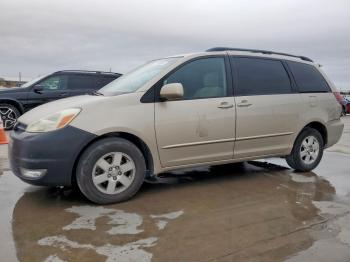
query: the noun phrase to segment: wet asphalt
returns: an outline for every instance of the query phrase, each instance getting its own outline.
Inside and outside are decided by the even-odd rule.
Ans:
[[[344,118],[345,128],[343,136],[339,143],[326,151],[318,168],[308,173],[297,173],[288,168],[284,160],[279,158],[267,159],[227,165],[197,168],[162,174],[161,184],[144,184],[139,193],[132,199],[123,203],[105,206],[97,206],[85,199],[77,190],[36,187],[25,184],[13,175],[9,169],[5,145],[0,147],[0,261],[265,261],[350,261],[350,116]]]

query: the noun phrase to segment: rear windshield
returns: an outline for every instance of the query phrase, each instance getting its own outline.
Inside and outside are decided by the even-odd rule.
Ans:
[[[156,60],[147,63],[126,74],[106,85],[106,86],[99,90],[99,94],[100,93],[107,96],[111,96],[123,93],[130,93],[135,91],[140,88],[154,77],[163,70],[168,67],[175,62],[179,58],[168,58]]]

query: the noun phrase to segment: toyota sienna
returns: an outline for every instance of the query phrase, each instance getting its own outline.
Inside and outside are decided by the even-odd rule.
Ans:
[[[271,157],[284,157],[289,165],[297,171],[310,171],[318,165],[322,157],[324,149],[336,143],[342,135],[341,108],[333,93],[336,89],[317,63],[306,57],[268,51],[227,48],[212,48],[205,52],[174,56],[151,61],[110,83],[94,94],[63,99],[40,106],[21,116],[10,135],[9,150],[10,163],[14,174],[24,181],[34,185],[65,186],[76,184],[87,198],[96,203],[104,204],[122,201],[131,198],[139,189],[146,179],[153,179],[163,171],[202,165],[215,165]]]

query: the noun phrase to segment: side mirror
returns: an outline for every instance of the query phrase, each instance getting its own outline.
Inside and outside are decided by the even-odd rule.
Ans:
[[[39,83],[38,85],[35,85],[33,89],[34,92],[40,94],[41,94],[41,93],[43,90],[43,85],[42,87]]]
[[[171,84],[166,84],[161,88],[160,93],[160,97],[166,100],[176,100],[182,98],[184,95],[184,91],[183,87],[181,83],[169,83]]]

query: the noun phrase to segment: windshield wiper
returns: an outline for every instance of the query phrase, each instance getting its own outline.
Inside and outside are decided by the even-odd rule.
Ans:
[[[100,96],[104,96],[104,94],[98,91],[93,91],[95,92],[91,93],[93,95]]]

